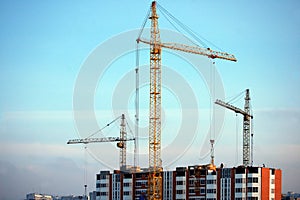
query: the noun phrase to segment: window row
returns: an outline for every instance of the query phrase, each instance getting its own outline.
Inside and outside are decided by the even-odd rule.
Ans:
[[[147,186],[148,185],[148,181],[144,181],[140,182],[136,182],[136,186]]]
[[[235,183],[246,183],[246,179],[244,178],[236,178],[235,181]]]
[[[129,183],[124,183],[123,186],[125,187],[129,187],[133,184]]]
[[[176,181],[176,185],[185,185],[185,181]]]
[[[107,183],[97,183],[96,186],[98,188],[102,188],[109,187],[109,184]]]
[[[247,200],[258,200],[258,197],[247,197]]]
[[[207,189],[207,193],[216,193],[216,189]]]
[[[247,183],[258,183],[258,177],[248,177],[247,181],[249,182]]]
[[[258,191],[258,187],[248,187],[247,190],[247,192],[257,193]]]
[[[185,194],[185,190],[176,190],[176,194]]]

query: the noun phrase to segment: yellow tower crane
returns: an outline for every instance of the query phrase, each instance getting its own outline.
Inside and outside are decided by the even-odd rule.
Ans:
[[[149,18],[151,21],[151,32],[150,41],[145,39],[141,38],[141,33],[137,39],[137,43],[142,42],[150,45],[150,95],[149,118],[149,168],[148,191],[148,199],[155,200],[162,199],[162,172],[161,147],[161,78],[161,54],[162,48],[166,48],[196,54],[202,55],[213,59],[217,58],[222,59],[233,61],[237,61],[233,55],[223,52],[214,51],[208,48],[203,48],[196,46],[190,46],[182,44],[172,43],[162,43],[160,39],[160,33],[158,25],[157,4],[154,0],[151,5],[151,12]]]
[[[244,110],[241,109],[234,106],[230,104],[220,100],[216,100],[216,102],[215,103],[226,108],[231,110],[235,112],[243,115],[243,165],[246,166],[252,165],[253,155],[253,139],[251,140],[252,144],[250,149],[250,131],[251,133],[251,137],[253,137],[252,129],[250,120],[251,121],[253,119],[253,115],[250,112],[250,94],[249,89],[246,89],[245,101]]]
[[[120,149],[120,163],[119,161],[120,169],[121,169],[124,167],[126,167],[126,141],[132,141],[136,139],[134,138],[127,138],[126,125],[125,116],[123,113],[121,116],[116,118],[116,119],[109,123],[104,127],[98,131],[96,132],[97,134],[100,130],[101,131],[108,126],[113,123],[120,118],[121,118],[120,129],[120,137],[111,137],[97,138],[93,138],[89,137],[81,139],[72,139],[67,142],[67,144],[80,144],[80,143],[84,144],[93,143],[112,142],[117,142],[117,147],[121,148]]]

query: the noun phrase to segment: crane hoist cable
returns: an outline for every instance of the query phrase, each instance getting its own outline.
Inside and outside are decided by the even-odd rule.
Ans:
[[[238,115],[239,114],[235,113],[236,119],[236,131],[235,129],[236,139],[235,137],[236,141],[236,145],[235,149],[236,147],[235,154],[236,154],[235,157],[236,155],[235,160],[235,166],[237,166],[239,158],[239,123],[240,125]]]
[[[85,143],[84,150],[84,196],[87,197],[87,146]]]
[[[135,138],[134,143],[134,167],[138,166],[136,162],[137,162],[137,149],[136,151],[137,147],[137,142],[135,142],[139,139],[137,139],[137,135],[133,133],[132,129],[131,129],[127,120],[126,119],[126,124],[128,128],[129,132],[130,132],[132,137]]]
[[[254,141],[253,137],[254,135],[254,123],[252,118],[251,123],[251,131],[250,135],[251,133],[251,139],[250,137],[251,143],[251,149],[250,162],[251,166],[253,166],[254,158],[253,152],[254,150],[254,143],[253,145]],[[253,117],[253,112],[251,103],[249,103],[250,105],[250,113]]]

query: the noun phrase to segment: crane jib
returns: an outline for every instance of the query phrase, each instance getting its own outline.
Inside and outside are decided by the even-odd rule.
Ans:
[[[222,59],[236,62],[237,60],[234,55],[224,52],[215,51],[210,49],[211,48],[204,48],[197,46],[191,46],[183,44],[175,43],[165,43],[155,44],[152,42],[145,39],[139,38],[138,37],[137,42],[142,42],[146,44],[153,45],[158,45],[165,48],[176,50],[189,53],[197,54],[201,55],[206,56],[212,59]]]

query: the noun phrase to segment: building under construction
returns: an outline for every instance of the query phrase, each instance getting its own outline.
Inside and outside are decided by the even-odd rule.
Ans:
[[[136,40],[138,48],[139,43],[144,43],[150,46],[150,57],[149,126],[149,166],[146,168],[140,168],[134,162],[134,167],[126,168],[126,141],[133,140],[138,141],[139,114],[138,110],[139,104],[139,96],[138,91],[139,87],[138,78],[139,64],[137,61],[136,72],[136,127],[135,138],[127,138],[126,131],[125,115],[121,116],[122,121],[120,131],[120,137],[98,138],[90,138],[70,140],[67,144],[99,142],[118,142],[117,146],[120,148],[120,170],[108,171],[101,171],[96,176],[96,199],[105,199],[110,200],[114,199],[127,200],[141,199],[158,200],[162,199],[166,200],[181,199],[216,200],[277,200],[281,199],[281,170],[263,167],[253,166],[253,154],[252,156],[253,142],[251,124],[253,118],[250,107],[250,98],[249,89],[246,90],[245,103],[244,110],[218,99],[215,103],[239,114],[243,115],[243,165],[231,168],[217,167],[214,164],[213,146],[214,140],[212,137],[210,141],[212,146],[211,153],[211,163],[207,165],[199,165],[178,167],[173,171],[164,171],[161,156],[161,105],[162,97],[161,92],[162,88],[161,71],[161,53],[164,48],[198,55],[206,57],[210,59],[220,59],[230,61],[237,61],[234,55],[224,52],[215,51],[209,48],[204,48],[197,45],[193,46],[169,42],[161,42],[158,21],[157,7],[158,8],[173,19],[177,19],[154,1],[153,1],[144,22],[139,35]],[[141,38],[147,19],[151,19],[150,39]]]
[[[241,166],[230,168],[217,167],[210,165],[198,165],[183,167],[178,167],[173,171],[161,171],[162,183],[162,195],[161,199],[168,200],[186,200],[190,199],[207,200],[281,200],[281,170],[272,168],[247,166],[249,167]],[[96,176],[96,200],[128,200],[149,199],[148,192],[149,187],[148,182],[149,174],[148,169],[133,173],[116,170],[112,173],[109,171],[101,171]]]

